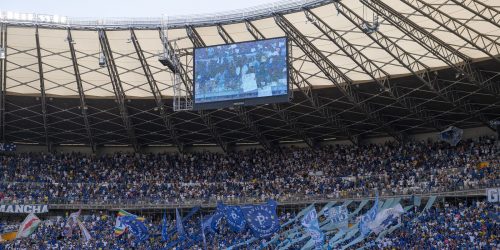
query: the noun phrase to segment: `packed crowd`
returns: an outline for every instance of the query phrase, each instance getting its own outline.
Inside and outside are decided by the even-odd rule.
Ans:
[[[116,216],[116,212],[110,212],[102,211],[95,214],[83,216],[82,221],[92,237],[90,241],[85,241],[82,236],[79,228],[75,227],[71,236],[67,237],[63,235],[64,228],[66,220],[60,216],[47,218],[41,223],[32,235],[26,238],[21,238],[10,241],[0,242],[0,249],[31,249],[35,250],[42,249],[158,249],[202,249],[204,245],[203,240],[194,235],[201,235],[201,229],[199,221],[201,215],[198,214],[183,224],[187,234],[186,239],[180,243],[175,244],[178,238],[175,232],[176,219],[169,219],[168,221],[170,236],[167,241],[163,240],[161,236],[161,217],[157,216],[151,218],[146,216],[146,223],[149,233],[149,239],[143,242],[137,243],[134,236],[130,233],[126,233],[120,236],[114,235],[114,228]],[[253,237],[248,229],[240,233],[235,233],[231,231],[222,223],[218,227],[217,234],[208,230],[205,234],[205,243],[208,249],[225,249]],[[18,228],[17,224],[3,225],[4,231],[10,231]],[[290,218],[290,213],[285,213],[280,216],[280,223],[282,224]],[[254,242],[245,246],[258,246],[266,240]]]
[[[460,202],[458,205],[447,204],[440,206],[433,207],[416,217],[415,213],[411,212],[403,215],[400,228],[382,239],[372,241],[366,244],[374,249],[476,249],[500,249],[500,231],[499,206],[490,203],[480,202],[474,202],[470,206]]]
[[[146,222],[150,237],[142,243],[136,243],[130,232],[118,237],[113,234],[114,212],[99,212],[95,214],[83,216],[83,221],[92,236],[91,241],[84,241],[77,227],[70,238],[62,236],[65,220],[61,217],[54,217],[44,220],[30,237],[3,242],[0,246],[9,249],[203,249],[206,245],[207,249],[236,249],[276,249],[287,241],[287,230],[301,224],[297,221],[281,228],[274,239],[248,240],[253,238],[249,230],[245,230],[240,233],[234,233],[221,223],[216,233],[208,230],[204,231],[205,239],[205,244],[202,238],[193,236],[201,234],[200,215],[198,214],[183,224],[188,237],[180,243],[175,243],[177,239],[175,233],[165,242],[161,237],[161,223],[159,215],[153,218],[146,217]],[[469,202],[462,200],[454,203],[439,203],[427,210],[416,207],[405,212],[399,220],[395,221],[393,225],[400,225],[397,229],[381,237],[372,232],[365,240],[349,248],[356,249],[362,247],[369,249],[495,249],[500,248],[499,205],[478,201]],[[288,211],[280,213],[280,224],[282,225],[295,217],[296,213]],[[289,245],[287,249],[301,249],[308,239]],[[325,232],[325,247],[337,231]],[[175,231],[175,219],[168,220],[169,231]],[[300,238],[309,234],[302,228],[295,237]],[[346,245],[349,240],[331,248],[336,249]],[[352,217],[349,223],[355,223],[357,217]]]
[[[348,197],[352,195],[363,196],[377,188],[383,194],[407,194],[423,192],[469,189],[498,186],[500,182],[498,149],[492,137],[464,141],[454,148],[443,142],[414,142],[401,145],[393,142],[380,145],[349,146],[345,145],[324,146],[315,150],[303,148],[285,148],[280,152],[273,152],[257,149],[225,154],[205,152],[184,154],[131,154],[117,153],[112,155],[90,156],[75,153],[69,154],[11,153],[0,155],[0,200],[7,203],[54,203],[101,202],[112,203],[135,202],[160,203],[175,202],[243,199],[248,202],[272,199],[280,201],[292,199]]]
[[[99,213],[83,217],[82,221],[93,238],[89,241],[83,240],[79,227],[75,227],[71,236],[67,237],[63,236],[63,230],[66,220],[60,216],[47,219],[42,222],[31,236],[4,242],[5,249],[130,249],[133,247],[138,247],[138,249],[159,249],[163,247],[161,242],[155,238],[155,234],[158,229],[150,221],[148,224],[149,228],[152,232],[152,238],[148,241],[143,243],[139,246],[135,244],[132,235],[127,235],[124,237],[115,237],[113,229],[115,217],[113,213],[105,213],[101,212]]]

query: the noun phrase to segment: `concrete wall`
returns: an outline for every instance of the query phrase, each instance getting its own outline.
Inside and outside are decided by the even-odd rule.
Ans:
[[[482,136],[495,136],[496,132],[486,127],[479,127],[475,128],[464,129],[463,139],[476,138]],[[97,148],[97,155],[110,154],[117,152],[126,152],[133,153],[133,147],[107,146],[102,146]],[[58,152],[68,153],[75,152],[79,152],[87,154],[91,154],[92,152],[91,148],[87,146],[55,146],[54,149]],[[142,151],[146,153],[174,153],[179,152],[175,146],[149,146],[143,148]],[[190,146],[185,148],[185,152],[195,152],[206,151],[210,152],[223,153],[222,149],[218,146],[206,145],[201,146]],[[47,152],[46,146],[42,145],[27,145],[17,144],[17,152]],[[395,141],[392,137],[365,138],[361,143],[364,144],[382,144],[388,141]],[[429,139],[433,140],[437,140],[438,136],[437,130],[436,132],[417,134],[413,136],[414,140],[420,141]],[[351,145],[352,143],[347,140],[333,140],[321,142],[320,145]],[[256,148],[262,148],[262,146],[253,144],[249,145],[236,145],[233,147],[235,151],[243,151]],[[299,143],[286,143],[280,144],[280,147],[290,147],[292,146],[302,148],[308,147],[307,144],[301,142]]]

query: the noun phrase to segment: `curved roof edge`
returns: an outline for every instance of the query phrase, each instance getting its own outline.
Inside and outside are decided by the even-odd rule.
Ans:
[[[57,17],[50,15],[29,14],[32,20],[23,20],[19,18],[10,17],[5,13],[0,13],[0,22],[18,26],[38,26],[48,28],[64,29],[69,27],[73,29],[85,29],[89,30],[100,29],[117,30],[133,28],[136,29],[156,29],[166,25],[169,29],[174,28],[179,28],[192,25],[196,27],[211,26],[217,24],[225,25],[223,24],[239,23],[244,21],[262,19],[271,17],[275,14],[286,14],[298,11],[304,8],[313,8],[337,1],[335,0],[282,0],[277,2],[260,5],[248,8],[214,13],[173,16],[166,19],[162,17],[156,18],[107,18],[99,19],[73,18],[69,17],[64,19],[64,23],[60,21],[56,22],[50,17]]]

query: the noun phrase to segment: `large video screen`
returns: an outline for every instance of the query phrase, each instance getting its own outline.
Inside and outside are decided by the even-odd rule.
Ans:
[[[267,103],[288,101],[288,78],[287,55],[287,38],[275,38],[271,39],[214,46],[194,49],[194,104],[196,109],[213,108],[220,108],[235,105],[253,105]]]

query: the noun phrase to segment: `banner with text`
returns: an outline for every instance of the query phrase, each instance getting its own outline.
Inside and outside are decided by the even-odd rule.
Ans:
[[[14,205],[2,204],[4,205],[0,205],[0,213],[27,213],[27,214],[31,213],[38,214],[42,213],[46,213],[50,210],[48,210],[48,205],[26,205],[18,204]]]

